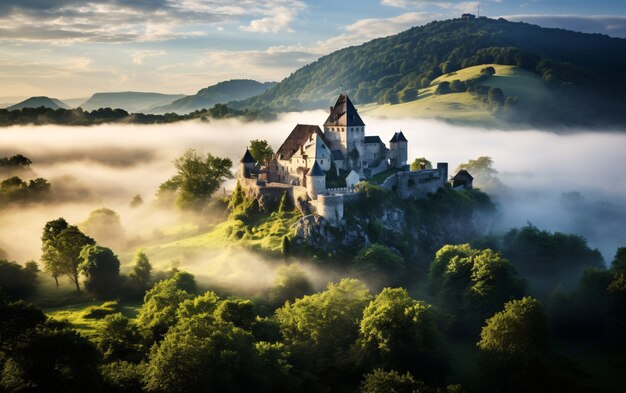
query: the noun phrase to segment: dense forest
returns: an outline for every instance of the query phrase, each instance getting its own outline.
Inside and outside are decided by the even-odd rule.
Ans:
[[[84,224],[76,225],[60,217],[47,222],[41,232],[41,260],[18,264],[0,251],[0,392],[344,392],[582,392],[621,391],[626,347],[626,247],[620,248],[607,269],[599,252],[591,248],[581,236],[545,231],[531,225],[485,236],[475,231],[455,231],[455,219],[463,225],[476,213],[495,209],[488,195],[478,190],[454,191],[446,188],[426,199],[404,201],[409,220],[424,223],[423,231],[451,233],[453,237],[419,237],[425,241],[412,244],[376,219],[378,214],[400,202],[373,182],[360,186],[358,200],[345,211],[353,225],[370,222],[362,228],[369,243],[332,253],[314,243],[297,243],[291,227],[300,213],[283,198],[279,206],[264,205],[241,192],[240,186],[231,196],[216,197],[214,193],[230,176],[231,160],[190,150],[175,161],[176,175],[165,180],[158,193],[161,205],[198,215],[202,220],[218,211],[229,226],[230,243],[260,235],[275,237],[280,226],[288,228],[280,249],[269,254],[277,267],[272,286],[245,297],[227,288],[206,286],[176,266],[166,271],[153,268],[149,255],[139,249],[125,272],[116,251],[87,234],[97,227],[120,233],[119,217],[108,209],[95,210]],[[46,315],[37,305],[43,302],[73,306],[77,300],[101,303],[85,309],[80,320],[63,320]],[[339,272],[337,279],[318,289],[300,262],[309,261],[321,269]],[[53,288],[42,300],[40,282],[49,279],[69,281],[76,296],[64,300]],[[20,155],[0,160],[4,167],[28,167],[31,161]],[[96,332],[85,336],[76,330],[95,320]],[[489,160],[482,158],[465,164],[489,169]],[[254,140],[255,154],[263,155],[268,144]],[[576,355],[581,351],[591,355],[591,367]],[[136,303],[137,313],[130,316],[123,307]],[[607,369],[598,377],[597,366]]]
[[[597,34],[587,34],[558,29],[550,29],[524,23],[515,23],[500,19],[479,18],[475,20],[457,19],[433,22],[389,37],[376,39],[361,45],[343,49],[323,57],[295,72],[272,89],[256,97],[237,103],[238,107],[244,107],[282,111],[328,107],[330,97],[334,97],[341,87],[358,104],[373,102],[384,103],[396,103],[415,99],[417,89],[428,86],[438,76],[471,66],[491,63],[517,66],[541,76],[555,95],[552,107],[521,106],[516,117],[511,117],[512,121],[532,120],[537,123],[586,124],[597,126],[622,121],[626,99],[625,95],[626,79],[622,70],[626,67],[626,40]]]
[[[160,115],[154,114],[130,113],[121,109],[101,108],[90,112],[84,111],[80,108],[74,109],[55,109],[43,107],[12,110],[0,109],[0,126],[25,125],[40,125],[49,124],[79,126],[94,125],[106,123],[135,124],[156,124],[171,123],[179,121],[196,119],[203,120],[218,119],[236,117],[246,120],[270,119],[273,115],[269,113],[263,114],[256,110],[236,109],[223,104],[217,104],[208,109],[196,110],[183,116],[175,113],[168,113]]]

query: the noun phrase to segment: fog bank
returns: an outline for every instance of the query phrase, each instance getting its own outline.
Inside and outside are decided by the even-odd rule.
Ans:
[[[134,195],[141,194],[146,203],[152,199],[158,186],[174,173],[172,161],[189,148],[231,158],[236,165],[250,139],[267,139],[275,150],[297,123],[322,124],[326,116],[324,111],[285,114],[272,123],[255,122],[247,123],[232,119],[144,126],[136,125],[104,125],[91,127],[33,126],[0,129],[0,156],[24,154],[33,161],[32,168],[37,176],[48,178],[57,191],[62,191],[67,201],[43,206],[30,206],[0,212],[0,247],[6,250],[11,258],[22,262],[39,257],[41,231],[46,221],[62,216],[74,224],[84,221],[90,211],[105,206],[118,212],[129,236],[153,232],[175,224],[180,219],[176,213],[152,212],[146,208],[132,209],[128,205]],[[626,245],[626,174],[623,168],[623,158],[626,148],[626,134],[589,132],[581,131],[573,134],[561,135],[533,130],[503,131],[454,126],[433,120],[390,120],[369,118],[364,114],[367,135],[378,135],[387,143],[395,131],[402,130],[409,141],[409,158],[424,156],[434,163],[448,161],[451,173],[458,164],[483,155],[491,156],[500,178],[511,191],[497,199],[501,216],[496,229],[503,229],[531,222],[541,228],[581,234],[587,237],[592,247],[599,247],[607,260],[611,259],[617,246]]]

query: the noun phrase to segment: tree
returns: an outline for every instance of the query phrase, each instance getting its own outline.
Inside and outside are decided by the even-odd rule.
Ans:
[[[435,323],[435,317],[431,306],[423,302],[416,301],[410,297],[404,288],[385,288],[364,310],[362,319],[360,324],[358,346],[361,352],[363,360],[369,365],[409,372],[423,379],[440,382],[445,375],[446,366]]]
[[[50,221],[45,225],[42,236],[42,258],[46,270],[50,272],[54,277],[58,288],[58,275],[66,275],[75,284],[77,291],[80,291],[79,276],[79,271],[78,267],[81,261],[80,254],[84,246],[95,244],[95,241],[81,232],[76,226],[71,226],[62,218]]]
[[[275,313],[283,337],[288,348],[292,352],[296,362],[309,365],[305,368],[319,376],[321,381],[331,383],[343,373],[350,373],[352,362],[346,355],[355,342],[358,336],[359,322],[362,317],[363,310],[371,299],[370,293],[363,283],[354,279],[344,279],[337,284],[330,283],[326,291],[301,298],[296,300],[292,303],[288,302]]]
[[[617,249],[616,253],[611,265],[612,269],[617,272],[622,273],[626,273],[626,247],[622,247]]]
[[[570,290],[575,288],[584,271],[589,268],[604,269],[604,262],[599,250],[590,248],[584,238],[578,235],[567,234],[556,232],[543,231],[530,224],[524,227],[512,229],[504,236],[501,247],[503,254],[510,259],[520,274],[529,279],[531,288],[537,296],[545,297],[560,283]]]
[[[26,157],[21,154],[18,154],[13,156],[0,158],[0,167],[19,167],[24,168],[28,167],[33,163],[30,159]]]
[[[464,92],[468,89],[465,83],[459,80],[453,80],[450,84],[450,90],[451,92],[456,93]]]
[[[133,266],[129,276],[130,279],[143,298],[144,293],[150,288],[151,282],[151,275],[152,267],[146,254],[140,249],[135,255],[133,262]]]
[[[451,93],[450,84],[450,83],[446,81],[443,81],[438,84],[436,89],[435,92],[436,95],[442,95],[446,94]]]
[[[208,202],[211,196],[220,186],[225,180],[233,178],[230,168],[232,167],[232,161],[228,158],[220,158],[209,153],[203,158],[195,149],[189,149],[180,157],[173,162],[177,170],[177,174],[166,182],[161,185],[160,192],[164,190],[170,190],[176,192],[176,202],[179,207],[184,209],[195,208],[203,208]]]
[[[103,208],[97,209],[91,212],[86,220],[79,227],[88,235],[94,238],[98,243],[106,246],[115,248],[122,247],[125,241],[125,231],[121,223],[119,214],[112,210],[104,207]]]
[[[98,392],[101,384],[97,366],[97,352],[93,344],[62,323],[48,320],[40,309],[22,302],[8,303],[0,299],[0,391],[15,392],[60,392],[83,392],[86,385]]]
[[[410,165],[410,170],[413,171],[420,170],[421,168],[421,164],[424,164],[426,170],[427,169],[432,169],[432,164],[430,161],[423,157],[417,157]]]
[[[29,262],[23,267],[18,263],[0,259],[0,296],[4,295],[12,299],[20,299],[32,295],[35,291],[38,285],[37,278],[37,274],[39,270],[35,262]]]
[[[423,392],[425,389],[425,385],[420,381],[416,381],[410,373],[401,374],[394,370],[386,371],[382,369],[378,368],[365,375],[360,387],[360,393],[408,393]]]
[[[250,141],[250,145],[249,150],[251,154],[255,161],[262,163],[267,163],[273,157],[274,153],[273,149],[266,140],[255,139]]]
[[[515,270],[509,261],[500,254],[489,249],[481,250],[474,250],[468,244],[456,246],[445,246],[437,252],[435,259],[431,264],[430,278],[432,287],[436,294],[441,307],[452,315],[456,320],[458,328],[466,332],[478,329],[485,319],[499,309],[506,302],[521,296],[524,289],[523,283],[517,276]]]
[[[518,300],[514,300],[505,304],[504,309],[487,320],[481,332],[478,344],[480,363],[489,380],[489,384],[493,384],[498,390],[510,392],[541,391],[547,391],[545,361],[548,354],[547,343],[548,338],[546,320],[543,308],[536,299],[528,297]]]
[[[145,377],[145,387],[148,392],[179,393],[196,393],[258,391],[263,384],[259,369],[260,363],[253,341],[253,336],[248,332],[232,325],[218,323],[211,315],[198,314],[180,321],[178,325],[166,334],[161,344],[152,348]]]
[[[399,283],[405,270],[405,266],[404,259],[386,247],[380,244],[374,244],[363,249],[357,254],[353,260],[352,266],[357,273],[361,275],[369,281],[378,286],[391,284],[394,285]]]
[[[408,102],[416,100],[418,97],[418,89],[414,87],[410,87],[403,90],[398,93],[398,98],[400,102]]]
[[[489,75],[491,76],[496,74],[496,71],[494,67],[492,66],[487,66],[489,67],[482,68],[480,72],[483,74]]]
[[[145,374],[146,364],[142,363],[137,364],[126,361],[116,361],[102,365],[100,368],[105,382],[105,388],[107,392],[124,393],[135,393],[143,391],[143,379]]]
[[[180,304],[186,300],[191,299],[195,296],[185,289],[190,289],[189,276],[194,277],[186,273],[177,272],[172,278],[158,282],[154,287],[147,292],[144,298],[144,303],[140,309],[137,317],[138,325],[142,330],[146,338],[151,341],[159,341],[171,326],[175,325],[178,319],[177,314],[177,310]]]
[[[463,391],[460,385],[449,385],[444,388],[434,387],[427,386],[424,382],[417,380],[409,373],[401,374],[394,370],[386,371],[382,369],[375,369],[363,377],[360,388],[360,393],[462,393]]]
[[[474,178],[474,184],[475,186],[485,190],[498,191],[502,191],[504,186],[498,177],[498,171],[493,166],[493,158],[486,156],[482,156],[475,159],[471,159],[466,163],[461,164],[454,170],[457,172],[463,169],[467,170]]]
[[[80,253],[80,257],[82,261],[79,266],[80,272],[86,276],[84,283],[87,290],[99,297],[107,297],[116,293],[120,282],[119,269],[120,271],[120,263],[117,257],[111,249],[94,244],[85,246]]]
[[[99,339],[97,345],[107,361],[116,360],[124,360],[137,361],[141,359],[142,352],[141,339],[138,327],[128,318],[120,313],[107,315],[98,326],[98,335]]]
[[[283,305],[287,300],[292,302],[296,299],[313,293],[313,286],[306,272],[296,263],[279,267],[276,271],[273,284],[269,291],[269,299],[271,304],[277,307]]]
[[[58,287],[58,277],[63,274],[61,267],[61,257],[59,251],[54,246],[58,237],[63,230],[68,228],[69,225],[63,217],[58,219],[47,222],[44,227],[41,240],[42,240],[42,256],[41,258],[44,263],[44,270],[50,272],[55,281],[57,289]]]
[[[214,314],[217,320],[223,323],[231,323],[235,326],[245,330],[249,331],[256,318],[253,302],[247,299],[228,299],[220,302],[215,311]]]

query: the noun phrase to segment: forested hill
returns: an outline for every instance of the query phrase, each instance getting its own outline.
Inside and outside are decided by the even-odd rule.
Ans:
[[[209,108],[216,104],[220,103],[224,104],[233,101],[246,99],[261,94],[277,84],[274,82],[260,82],[252,80],[239,79],[220,82],[216,84],[200,90],[194,95],[181,98],[166,105],[159,106],[152,109],[152,113],[161,113],[174,112],[180,114],[185,114],[205,108]]]
[[[437,77],[470,66],[489,63],[518,66],[539,75],[559,97],[570,97],[568,111],[555,104],[555,111],[560,113],[561,120],[572,115],[574,123],[584,120],[588,114],[594,115],[596,122],[606,118],[610,120],[624,111],[626,100],[626,40],[598,34],[587,34],[558,29],[549,29],[525,23],[510,22],[503,19],[480,18],[473,20],[455,19],[435,22],[391,36],[373,40],[362,45],[346,48],[325,56],[295,72],[276,86],[261,95],[241,102],[241,106],[275,110],[292,110],[329,107],[340,86],[359,104],[372,102],[393,103],[414,100],[416,89],[426,87]],[[583,117],[576,103],[582,108],[591,106]]]

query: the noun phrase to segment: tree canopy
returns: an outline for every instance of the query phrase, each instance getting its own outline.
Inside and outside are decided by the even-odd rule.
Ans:
[[[255,161],[263,163],[269,161],[272,157],[274,153],[272,148],[266,140],[255,139],[250,141],[249,150],[251,154]]]
[[[46,271],[50,272],[56,281],[60,275],[65,275],[73,282],[76,287],[77,291],[80,291],[79,275],[79,266],[82,261],[80,255],[83,247],[96,244],[94,240],[80,231],[77,226],[70,225],[62,218],[47,222],[43,230],[42,239],[42,259]]]
[[[117,257],[111,249],[94,244],[85,246],[80,253],[81,262],[78,267],[80,271],[86,278],[84,282],[86,290],[102,298],[114,296],[119,288],[120,282],[120,263]]]
[[[542,306],[536,299],[529,297],[505,303],[504,309],[488,319],[480,334],[480,340],[477,345],[480,352],[480,360],[489,378],[489,385],[494,385],[503,390],[513,392],[536,391],[551,391],[546,376],[547,371],[544,363],[548,354],[547,339],[548,335],[546,317]]]
[[[445,375],[446,366],[440,341],[435,324],[435,316],[431,306],[423,302],[416,301],[410,297],[405,289],[399,288],[386,288],[373,299],[363,312],[363,318],[360,323],[358,344],[365,362],[382,368],[410,372],[418,378],[428,381],[442,381]]]
[[[521,296],[524,289],[523,283],[517,276],[515,270],[509,261],[500,254],[489,249],[481,250],[472,249],[468,244],[454,246],[446,245],[437,252],[434,260],[431,265],[430,278],[431,284],[443,309],[450,313],[457,322],[473,331],[479,327],[486,318],[497,310],[506,302]]]
[[[180,157],[174,161],[174,165],[177,171],[176,175],[161,185],[159,192],[162,193],[173,192],[176,197],[176,203],[180,208],[187,209],[201,209],[206,206],[211,197],[224,181],[234,177],[231,171],[232,161],[228,158],[221,158],[208,153],[204,156],[200,155],[195,149],[189,149]]]

